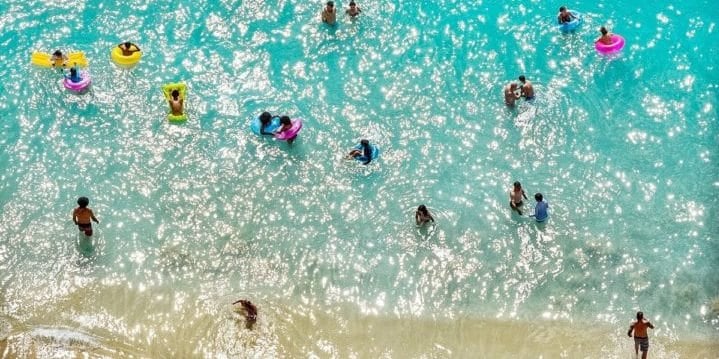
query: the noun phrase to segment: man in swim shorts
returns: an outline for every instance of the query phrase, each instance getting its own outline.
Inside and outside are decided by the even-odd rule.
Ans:
[[[510,207],[517,212],[520,216],[523,214],[520,208],[523,204],[523,199],[528,199],[525,192],[522,187],[520,182],[516,181],[513,185],[513,188],[509,190],[510,203]]]
[[[330,25],[334,25],[336,21],[336,10],[334,7],[334,2],[329,0],[326,4],[326,6],[323,10],[321,15],[322,21]]]
[[[73,212],[73,221],[78,227],[79,231],[83,232],[87,237],[92,236],[93,232],[91,222],[92,221],[99,223],[93,212],[90,208],[86,208],[89,204],[89,199],[85,196],[78,198],[77,202],[78,206]]]
[[[654,327],[650,322],[643,317],[643,312],[639,311],[636,315],[636,320],[632,322],[627,333],[629,337],[632,337],[632,332],[634,332],[635,350],[635,356],[639,356],[638,355],[640,348],[642,352],[642,359],[646,359],[648,351],[649,345],[648,335],[647,330],[649,328],[653,329]]]
[[[514,106],[517,99],[521,97],[519,95],[517,92],[518,87],[516,83],[512,82],[504,87],[504,94],[505,104],[508,106]]]
[[[522,83],[521,90],[521,96],[523,96],[524,97],[526,101],[530,101],[534,99],[535,95],[532,83],[526,79],[524,75],[520,75],[518,79]]]

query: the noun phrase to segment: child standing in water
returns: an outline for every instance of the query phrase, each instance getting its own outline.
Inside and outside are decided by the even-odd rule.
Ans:
[[[78,198],[77,202],[78,206],[73,213],[73,221],[78,227],[80,231],[85,233],[86,236],[92,236],[93,232],[92,229],[91,220],[99,224],[99,222],[91,209],[87,208],[89,204],[89,199],[85,196]]]
[[[433,217],[429,212],[426,206],[422,204],[417,208],[415,216],[417,226],[420,226],[431,221],[435,223],[435,221]]]
[[[522,212],[520,208],[523,204],[523,199],[528,199],[525,192],[522,187],[520,182],[516,181],[513,185],[513,189],[511,189],[509,193],[510,201],[510,207],[514,210],[521,216]]]
[[[548,218],[548,208],[549,206],[547,202],[543,201],[543,195],[540,193],[536,193],[534,197],[537,202],[535,207],[535,211],[533,215],[530,215],[530,217],[535,217],[537,222],[545,222]]]

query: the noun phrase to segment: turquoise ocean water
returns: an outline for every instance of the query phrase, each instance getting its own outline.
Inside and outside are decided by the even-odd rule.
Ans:
[[[224,305],[243,296],[270,312],[277,303],[338,313],[345,310],[396,318],[495,318],[511,321],[554,320],[571,323],[584,320],[624,328],[637,310],[643,310],[665,336],[715,341],[719,335],[719,275],[717,73],[719,7],[708,1],[643,2],[579,1],[565,4],[585,15],[585,23],[575,33],[561,34],[551,25],[559,5],[543,1],[360,1],[363,12],[355,22],[342,16],[334,28],[319,23],[320,1],[78,1],[70,3],[6,0],[0,2],[1,83],[0,93],[0,338],[16,336],[53,337],[58,331],[75,340],[140,355],[171,356],[172,351],[145,352],[142,345],[169,337],[198,338],[198,356],[229,351],[217,328],[193,335],[181,321],[207,314],[222,316]],[[56,72],[29,65],[30,53],[60,49],[86,52],[93,88],[82,96],[65,91]],[[264,111],[304,118],[304,128],[293,145],[258,137],[249,132],[249,119]],[[550,204],[551,220],[543,226],[509,211],[507,190],[518,179],[531,197],[541,191]],[[178,125],[168,123],[160,86],[177,80],[187,83],[189,122]],[[79,238],[70,218],[77,198],[85,194],[101,222],[91,243]],[[522,73],[535,84],[538,99],[509,110],[502,102],[502,87]],[[604,23],[627,39],[627,46],[618,56],[599,57],[591,43]],[[127,71],[109,61],[110,47],[128,39],[145,50],[141,64]],[[341,157],[363,137],[381,146],[382,156],[366,168]],[[420,230],[414,226],[414,209],[426,203],[438,224]],[[263,329],[272,333],[278,313],[260,319]]]

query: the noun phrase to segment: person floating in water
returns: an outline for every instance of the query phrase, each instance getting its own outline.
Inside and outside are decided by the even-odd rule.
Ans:
[[[87,237],[92,236],[93,232],[92,228],[91,221],[93,221],[99,224],[99,222],[91,209],[87,208],[89,204],[89,199],[83,196],[78,198],[77,202],[78,206],[73,212],[73,222],[79,227],[79,231],[83,232]]]
[[[548,216],[548,210],[549,206],[547,202],[543,201],[543,195],[540,193],[536,193],[534,197],[537,203],[536,204],[534,214],[530,215],[530,217],[534,217],[537,222],[543,222],[547,220]]]
[[[265,135],[274,135],[274,133],[272,132],[266,131],[266,128],[271,124],[273,116],[272,117],[271,113],[265,111],[259,116],[260,124],[260,134]]]
[[[53,68],[57,68],[66,66],[66,62],[68,61],[68,57],[59,50],[56,50],[53,54],[50,59],[51,64]]]
[[[180,91],[176,89],[171,91],[171,97],[168,101],[171,111],[172,115],[177,116],[182,116],[184,111],[184,102],[180,95]]]
[[[285,115],[280,117],[280,126],[275,133],[275,135],[279,134],[286,131],[290,131],[293,125],[291,121],[290,117]],[[293,142],[297,137],[296,133],[294,136],[288,139],[287,138],[287,143],[292,144]]]
[[[258,311],[256,306],[248,300],[239,299],[241,300],[233,302],[232,305],[240,304],[240,314],[242,314],[246,321],[246,328],[251,330],[256,322],[257,318]]]
[[[515,105],[515,101],[520,98],[520,93],[516,90],[518,90],[518,86],[515,82],[511,82],[504,87],[504,94],[505,104],[510,107]]]
[[[431,221],[431,222],[435,222],[435,220],[428,210],[426,206],[423,204],[417,208],[415,215],[416,222],[417,226],[420,226]]]
[[[595,41],[606,45],[611,45],[613,42],[612,37],[612,33],[608,32],[607,28],[603,26],[600,29],[601,36]]]
[[[82,80],[78,66],[75,64],[76,65],[69,69],[69,75],[64,75],[70,82],[77,83],[81,82]]]
[[[122,51],[122,55],[125,56],[131,56],[133,53],[142,51],[141,50],[137,45],[130,42],[125,42],[118,45],[118,47]]]
[[[349,6],[349,8],[344,12],[352,18],[354,18],[361,13],[361,9],[358,7],[354,1],[350,1]]]
[[[627,333],[629,337],[632,337],[632,332],[634,332],[635,352],[635,356],[637,356],[640,348],[642,352],[642,359],[646,359],[648,354],[649,342],[647,330],[649,328],[653,329],[654,327],[649,321],[644,318],[643,312],[639,311],[636,315],[636,320],[632,322]]]
[[[516,181],[513,186],[509,193],[510,201],[510,207],[517,212],[520,216],[523,214],[520,208],[523,204],[523,199],[528,199],[525,192],[522,187],[520,182]]]
[[[521,92],[521,96],[523,96],[524,97],[526,101],[530,101],[534,99],[535,95],[532,83],[526,79],[524,75],[520,75],[518,79],[522,84],[520,88]]]
[[[323,10],[321,14],[322,21],[330,25],[334,25],[336,21],[336,10],[334,7],[334,2],[329,0],[326,4],[326,6]]]
[[[561,24],[569,23],[570,22],[574,19],[576,19],[576,16],[574,15],[569,11],[567,9],[565,6],[561,6],[559,10],[558,19],[558,23]]]
[[[350,151],[347,158],[353,158],[362,161],[363,165],[368,165],[372,160],[372,147],[367,139],[361,139],[359,149],[355,148]]]

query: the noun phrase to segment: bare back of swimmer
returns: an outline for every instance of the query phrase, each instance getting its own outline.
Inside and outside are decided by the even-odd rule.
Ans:
[[[183,115],[183,111],[184,103],[183,99],[179,96],[180,94],[178,90],[173,90],[171,94],[172,98],[168,101],[171,109],[172,115],[178,116]]]

